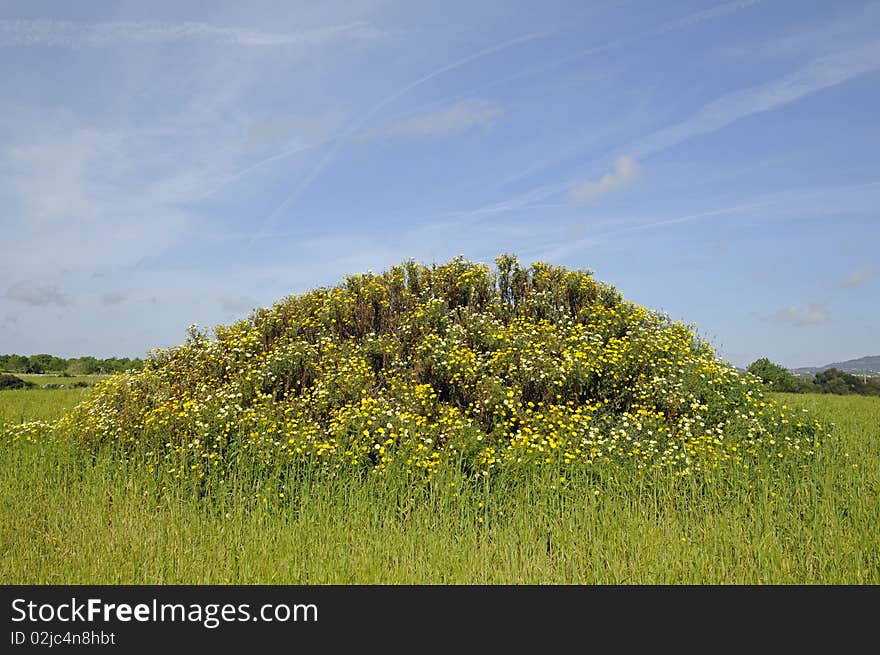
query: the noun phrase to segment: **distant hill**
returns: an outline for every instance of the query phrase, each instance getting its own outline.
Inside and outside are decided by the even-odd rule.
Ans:
[[[849,373],[856,374],[875,374],[880,375],[880,355],[875,355],[834,363],[819,367],[805,367],[790,369],[792,373],[799,375],[811,375],[828,369],[833,368]]]

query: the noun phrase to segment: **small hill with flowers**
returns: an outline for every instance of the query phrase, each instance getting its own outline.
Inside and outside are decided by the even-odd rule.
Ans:
[[[92,396],[50,427],[51,434],[98,446],[111,443],[159,458],[164,468],[180,477],[210,478],[246,464],[280,472],[304,467],[334,472],[398,473],[428,478],[449,467],[478,476],[516,467],[558,466],[597,472],[626,469],[643,473],[663,469],[685,476],[722,465],[748,468],[763,462],[777,464],[813,456],[824,434],[818,422],[765,399],[758,380],[723,363],[691,328],[625,300],[615,288],[596,281],[590,272],[537,263],[525,268],[512,256],[502,255],[494,268],[458,258],[442,265],[425,266],[409,261],[379,274],[349,275],[341,284],[292,296],[212,333],[191,329],[185,345],[152,353],[141,371],[115,375],[101,382]]]

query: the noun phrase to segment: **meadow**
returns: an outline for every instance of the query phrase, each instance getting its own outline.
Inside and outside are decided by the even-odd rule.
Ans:
[[[108,377],[87,388],[0,390],[0,518],[0,581],[24,583],[860,583],[880,581],[880,398],[770,394],[758,377],[732,368],[689,326],[626,300],[618,290],[587,272],[537,262],[526,268],[506,253],[491,267],[459,257],[439,266],[405,262],[381,273],[349,275],[339,284],[291,296],[211,333],[192,325],[185,344],[152,353],[140,368]]]
[[[0,424],[16,424],[35,419],[50,421],[58,419],[68,410],[79,402],[87,397],[89,388],[57,389],[32,388],[20,390],[3,390],[0,399]]]
[[[60,385],[64,388],[69,388],[73,385],[80,383],[84,383],[88,385],[93,385],[98,381],[108,376],[105,375],[67,375],[67,376],[48,374],[32,374],[14,373],[17,377],[30,382],[41,388],[46,388],[47,385]]]
[[[807,467],[771,476],[731,471],[695,480],[657,472],[650,483],[635,476],[601,480],[574,476],[564,481],[552,466],[475,482],[450,473],[439,475],[428,486],[382,476],[303,479],[285,494],[254,492],[265,480],[246,471],[206,490],[156,473],[136,458],[122,458],[116,449],[85,450],[75,442],[36,439],[5,445],[0,464],[0,579],[3,584],[133,584],[562,583],[880,584],[880,398],[776,393],[775,400],[796,409],[807,408],[831,428],[827,446]],[[32,419],[54,420],[94,389],[0,391],[0,421],[6,425]]]

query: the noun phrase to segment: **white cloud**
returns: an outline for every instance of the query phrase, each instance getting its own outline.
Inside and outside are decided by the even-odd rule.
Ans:
[[[77,48],[95,48],[117,46],[154,44],[199,40],[205,40],[228,45],[253,46],[278,46],[291,45],[314,46],[344,39],[375,39],[383,34],[368,23],[360,22],[303,31],[298,33],[270,33],[238,27],[216,26],[204,23],[188,22],[169,24],[154,22],[117,21],[92,23],[61,21],[40,19],[36,20],[0,20],[0,47],[33,46]]]
[[[249,247],[265,236],[272,228],[280,215],[285,211],[298,199],[332,162],[349,137],[356,136],[367,122],[381,110],[425,83],[483,58],[495,55],[502,51],[540,39],[546,38],[547,32],[536,32],[513,38],[496,44],[434,70],[422,76],[392,93],[360,115],[323,156],[306,176],[276,208],[269,213],[254,233],[249,243]]]
[[[632,182],[639,174],[639,166],[637,161],[632,157],[624,155],[616,159],[613,171],[603,176],[600,180],[583,182],[576,185],[570,192],[572,199],[581,202],[588,202],[603,194],[623,188]]]
[[[51,305],[64,306],[71,304],[70,298],[53,285],[43,285],[31,282],[23,281],[15,284],[8,288],[5,297],[13,301],[37,307],[43,307]]]
[[[92,270],[96,261],[107,267],[132,265],[142,257],[160,252],[192,231],[195,219],[180,207],[205,180],[192,179],[191,158],[181,157],[180,166],[162,168],[153,164],[163,155],[131,133],[98,132],[94,130],[64,126],[68,129],[42,133],[26,143],[8,148],[5,158],[0,152],[0,172],[5,177],[0,185],[0,195],[9,208],[9,223],[4,226],[5,235],[18,246],[0,261],[0,275],[33,276],[47,272]]]
[[[852,288],[860,286],[866,283],[870,279],[871,275],[869,271],[865,269],[860,269],[852,272],[840,279],[835,286],[838,288]]]
[[[462,101],[441,110],[432,113],[406,118],[380,127],[366,133],[363,138],[380,137],[416,138],[425,137],[437,137],[458,134],[475,127],[491,125],[501,113],[499,109],[485,102],[477,101]]]
[[[688,119],[657,132],[630,150],[640,157],[666,149],[693,137],[714,132],[741,119],[755,114],[772,110],[811,94],[842,83],[855,77],[880,69],[880,39],[861,46],[816,59],[804,67],[786,76],[760,85],[724,95],[703,107]]]
[[[799,327],[826,323],[830,321],[830,316],[828,310],[823,302],[815,302],[802,306],[789,306],[782,308],[771,314],[757,314],[758,317],[764,320],[790,324]]]
[[[95,47],[140,43],[151,46],[113,52],[127,77],[117,80],[109,69],[107,84],[96,85],[108,91],[88,96],[96,108],[84,112],[80,106],[80,89],[70,90],[70,99],[30,104],[28,95],[12,92],[0,112],[3,117],[0,139],[0,200],[5,210],[0,219],[4,239],[15,244],[0,260],[0,297],[13,280],[32,279],[58,283],[63,269],[73,272],[63,280],[74,285],[81,274],[90,275],[97,267],[123,274],[153,264],[174,249],[225,227],[234,217],[215,195],[254,167],[255,158],[268,156],[286,145],[272,140],[321,140],[347,110],[343,101],[334,101],[326,112],[322,100],[292,112],[275,111],[289,120],[261,125],[259,119],[273,115],[252,98],[267,70],[302,72],[307,86],[309,70],[301,66],[310,45],[337,45],[344,39],[364,39],[379,35],[365,22],[280,35],[191,23],[173,25],[136,22],[114,23],[69,23],[53,21],[0,21],[0,47],[26,44],[65,47]],[[154,52],[161,43],[181,43],[188,39],[203,47],[187,49],[179,67],[159,69]],[[292,44],[283,50],[260,48],[244,57],[228,56],[229,44],[250,45]],[[322,66],[330,67],[350,60],[335,47],[322,54]],[[74,288],[77,298],[86,294],[96,302],[107,302],[93,284],[91,290]],[[143,107],[145,85],[150,87],[148,107]],[[44,83],[38,75],[33,84]]]
[[[113,155],[120,140],[109,134],[100,134],[94,130],[83,129],[55,138],[47,138],[9,148],[5,158],[0,159],[0,166],[8,170],[6,182],[13,191],[31,228],[46,227],[53,228],[70,220],[92,220],[100,210],[99,203],[87,187],[86,181],[95,162],[100,160],[110,164],[119,162]]]

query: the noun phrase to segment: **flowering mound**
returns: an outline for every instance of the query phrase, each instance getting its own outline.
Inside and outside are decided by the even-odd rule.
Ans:
[[[343,283],[285,299],[227,327],[216,327],[213,338],[193,328],[185,345],[152,353],[142,371],[116,375],[100,383],[92,396],[51,427],[56,434],[96,444],[111,442],[158,457],[174,475],[204,477],[248,462],[263,467],[308,466],[335,471],[353,469],[432,476],[447,466],[478,475],[517,466],[622,467],[644,472],[666,468],[682,475],[727,463],[744,467],[814,454],[822,432],[818,423],[765,399],[757,380],[726,365],[686,326],[624,300],[614,288],[595,281],[591,273],[538,263],[524,269],[511,255],[499,256],[496,269],[459,258],[430,268],[409,261],[380,274],[350,275]]]

